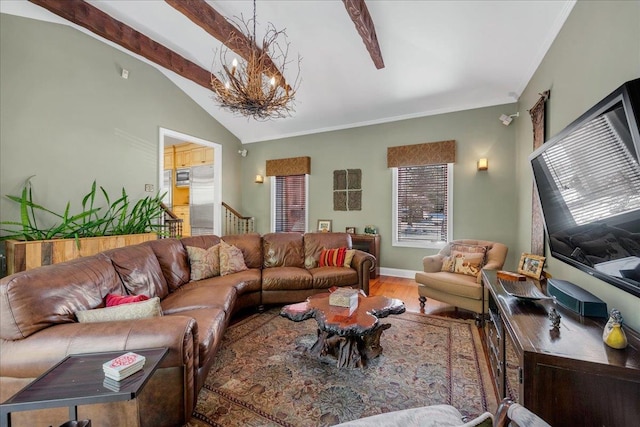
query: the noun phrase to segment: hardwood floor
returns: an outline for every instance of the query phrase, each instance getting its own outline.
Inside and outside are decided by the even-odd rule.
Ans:
[[[448,304],[431,299],[427,299],[427,302],[424,308],[420,307],[418,291],[418,284],[412,279],[403,278],[388,276],[380,276],[370,280],[370,295],[381,295],[402,300],[405,304],[406,310],[410,312],[426,314],[431,314],[455,318],[468,319],[474,319],[474,314],[466,310],[458,309]]]

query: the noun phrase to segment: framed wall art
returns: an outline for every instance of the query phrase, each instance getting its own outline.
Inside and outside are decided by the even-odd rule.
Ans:
[[[541,276],[545,260],[545,257],[540,256],[526,253],[522,253],[518,266],[518,273],[522,274],[529,277],[539,280]]]
[[[321,232],[331,232],[332,225],[332,221],[331,220],[327,220],[321,219],[323,220],[318,220],[317,230]]]

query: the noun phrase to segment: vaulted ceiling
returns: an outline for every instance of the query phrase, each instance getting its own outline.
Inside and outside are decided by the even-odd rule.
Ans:
[[[288,118],[259,122],[228,113],[216,104],[207,85],[215,53],[221,46],[215,31],[225,31],[226,23],[221,17],[252,17],[252,1],[216,0],[90,0],[87,7],[79,0],[2,0],[0,12],[70,25],[136,56],[156,67],[244,143],[254,142],[514,102],[518,99],[575,4],[575,0],[535,1],[504,1],[366,0],[257,0],[258,40],[267,22],[273,23],[277,29],[286,29],[292,62],[285,72],[285,79],[294,79],[297,73],[295,57],[302,57],[300,73],[301,83],[296,98],[295,112]],[[63,3],[74,4],[66,13],[55,14],[42,7],[57,8]],[[151,47],[149,56],[138,49],[145,43]]]

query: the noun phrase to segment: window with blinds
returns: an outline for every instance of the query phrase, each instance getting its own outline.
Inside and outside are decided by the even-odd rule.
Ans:
[[[450,236],[451,198],[451,186],[452,164],[435,164],[421,166],[399,167],[393,169],[395,209],[394,216],[394,244],[401,246],[439,246],[448,241]]]
[[[560,142],[542,154],[548,167],[549,172],[576,224],[581,225],[627,212],[640,208],[640,166],[625,141],[632,141],[628,129],[621,121],[626,119],[615,111],[599,116],[584,126],[570,134]]]
[[[272,232],[300,232],[304,233],[307,229],[307,175],[290,175],[288,176],[276,176],[272,177]]]

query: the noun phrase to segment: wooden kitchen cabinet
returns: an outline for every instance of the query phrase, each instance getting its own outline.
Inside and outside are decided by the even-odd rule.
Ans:
[[[194,166],[205,164],[213,164],[213,148],[209,147],[202,147],[192,148],[190,156],[191,165]]]
[[[177,168],[187,167],[191,166],[191,149],[190,144],[181,144],[175,146],[175,152],[174,156],[175,166]]]
[[[183,220],[182,227],[182,237],[186,237],[191,235],[190,218],[190,205],[177,205],[172,208],[173,213],[179,218]]]

